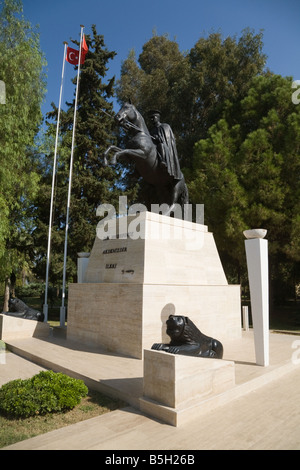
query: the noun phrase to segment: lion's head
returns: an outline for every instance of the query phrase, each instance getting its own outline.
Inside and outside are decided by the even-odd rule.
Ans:
[[[200,339],[202,339],[204,335],[201,332],[191,320],[187,316],[170,315],[166,322],[167,326],[167,330],[166,331],[168,335],[171,339],[171,343],[174,345],[185,343],[198,343]]]
[[[25,312],[28,308],[26,304],[24,302],[17,298],[11,298],[9,302],[9,307],[10,311],[15,312]]]

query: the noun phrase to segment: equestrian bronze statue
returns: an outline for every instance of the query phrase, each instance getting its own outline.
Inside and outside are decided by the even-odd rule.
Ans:
[[[180,169],[177,154],[174,149],[175,143],[174,137],[168,125],[162,124],[165,128],[160,130],[164,132],[166,138],[164,139],[155,134],[151,135],[142,116],[131,103],[125,103],[115,117],[116,122],[128,132],[130,138],[126,150],[113,145],[106,150],[104,156],[104,165],[108,164],[107,157],[110,152],[115,152],[110,161],[114,165],[120,157],[127,157],[134,161],[137,171],[144,180],[156,188],[159,203],[163,207],[163,215],[170,215],[174,212],[176,204],[179,204],[184,212],[184,204],[188,204],[188,191],[183,174]]]

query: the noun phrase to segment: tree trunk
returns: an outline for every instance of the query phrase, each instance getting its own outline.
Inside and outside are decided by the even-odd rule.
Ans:
[[[3,308],[3,312],[5,312],[9,311],[9,307],[10,291],[10,278],[6,278],[5,281],[4,301]]]

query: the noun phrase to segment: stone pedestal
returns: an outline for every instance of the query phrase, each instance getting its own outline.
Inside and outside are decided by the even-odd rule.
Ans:
[[[177,426],[196,416],[195,413],[201,413],[203,404],[210,398],[219,395],[235,386],[235,368],[233,362],[216,359],[194,357],[171,354],[159,351],[149,350],[145,350],[144,355],[144,371],[143,398],[140,399],[140,404],[141,410],[172,425]]]
[[[48,337],[50,333],[50,326],[46,323],[33,320],[19,318],[2,314],[0,314],[0,339],[6,342],[12,339],[35,337],[39,338]]]
[[[149,212],[142,212],[138,217],[131,216],[115,219],[115,224],[111,225],[104,240],[96,237],[84,278],[85,283],[123,283],[167,285],[228,285],[217,250],[212,233],[208,232],[207,226],[173,218]]]
[[[83,283],[69,285],[67,338],[85,343],[100,346],[110,351],[142,359],[144,348],[150,348],[154,342],[168,342],[169,338],[166,334],[166,320],[170,314],[189,316],[203,333],[223,341],[241,337],[241,326],[240,286],[228,285],[213,237],[208,231],[206,226],[143,211],[138,217],[126,217],[114,220],[104,240],[96,238],[90,256]]]

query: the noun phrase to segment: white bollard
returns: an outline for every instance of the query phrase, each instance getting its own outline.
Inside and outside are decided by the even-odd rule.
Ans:
[[[83,283],[84,281],[85,273],[88,265],[90,253],[78,253],[77,266],[77,282],[79,283]]]
[[[268,265],[268,241],[263,239],[266,234],[266,230],[261,229],[245,230],[244,235],[248,238],[245,241],[246,254],[247,262],[251,304],[255,346],[256,362],[258,365],[269,366],[269,298]]]
[[[244,331],[248,331],[249,329],[249,319],[248,306],[242,306],[242,315],[243,327]]]

